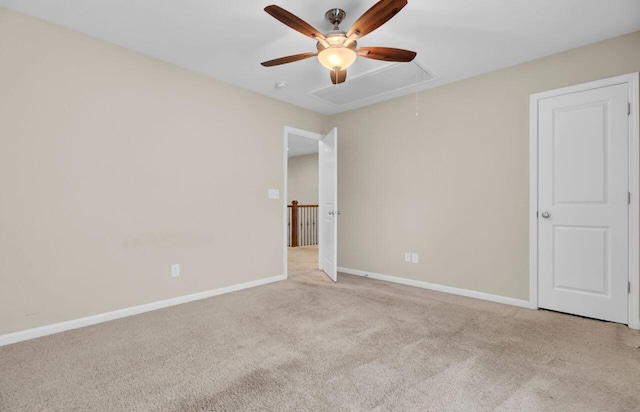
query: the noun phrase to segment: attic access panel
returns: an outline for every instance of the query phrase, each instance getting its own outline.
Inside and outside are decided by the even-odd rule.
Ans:
[[[409,63],[395,63],[350,79],[338,86],[331,85],[309,93],[310,96],[337,107],[356,103],[401,90],[418,86],[435,79],[434,75],[415,62]]]

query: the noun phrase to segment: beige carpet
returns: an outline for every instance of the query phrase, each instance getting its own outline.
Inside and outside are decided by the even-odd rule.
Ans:
[[[312,246],[292,247],[287,248],[288,264],[288,276],[293,276],[308,272],[318,268],[319,260],[317,244]]]
[[[342,411],[447,411],[638,411],[640,407],[640,334],[623,326],[543,311],[532,311],[341,274],[336,285],[320,272],[314,271],[294,276],[289,280],[0,348],[0,409],[7,411]]]

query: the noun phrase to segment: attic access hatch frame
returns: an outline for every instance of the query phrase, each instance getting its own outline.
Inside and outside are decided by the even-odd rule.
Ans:
[[[311,91],[307,95],[321,102],[336,108],[355,106],[368,100],[377,98],[395,93],[400,93],[412,88],[418,88],[423,85],[438,80],[434,72],[428,69],[421,63],[415,60],[410,63],[391,63],[384,66],[372,69],[349,79],[349,81],[338,86],[331,84],[315,90]],[[364,81],[369,80],[376,85],[385,85],[384,79],[376,78],[378,76],[390,75],[388,72],[395,70],[402,71],[408,68],[413,69],[415,74],[410,78],[405,81],[401,82],[399,87],[393,87],[392,89],[379,91],[372,94],[349,101],[340,103],[329,100],[318,94],[327,91],[327,94],[335,94],[340,93],[349,96],[355,95],[352,90]],[[364,90],[372,90],[369,86]]]

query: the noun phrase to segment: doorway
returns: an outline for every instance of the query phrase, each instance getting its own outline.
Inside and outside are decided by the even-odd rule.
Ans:
[[[319,140],[304,137],[294,133],[289,133],[287,148],[287,175],[288,243],[288,276],[293,276],[319,269],[318,242],[319,169]]]
[[[531,303],[533,308],[541,308],[626,324],[633,328],[640,328],[638,301],[639,289],[639,209],[638,112],[638,73],[531,95]]]
[[[289,127],[284,128],[284,249],[284,272],[288,277],[308,273],[322,271],[333,281],[337,281],[337,209],[337,132],[335,128],[325,136],[319,134]]]

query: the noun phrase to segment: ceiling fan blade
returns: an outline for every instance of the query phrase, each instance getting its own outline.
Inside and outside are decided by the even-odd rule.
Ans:
[[[372,59],[394,62],[411,62],[416,57],[417,53],[412,51],[394,48],[382,47],[364,47],[357,50],[357,51],[360,56]]]
[[[344,70],[336,71],[334,70],[330,71],[330,75],[332,83],[335,84],[339,84],[345,82],[347,73],[346,69],[342,69]]]
[[[303,53],[279,58],[267,61],[261,63],[262,66],[266,67],[270,67],[294,62],[306,59],[314,56],[318,54],[314,52],[306,52],[308,53]]]
[[[284,9],[276,5],[272,5],[265,7],[265,11],[272,16],[284,24],[308,37],[315,39],[325,39],[325,36],[313,27],[298,17]]]
[[[357,36],[361,38],[375,30],[394,16],[404,7],[408,4],[407,0],[381,0],[373,6],[362,15],[352,26],[347,33],[347,37],[349,37],[355,33],[358,32]]]

